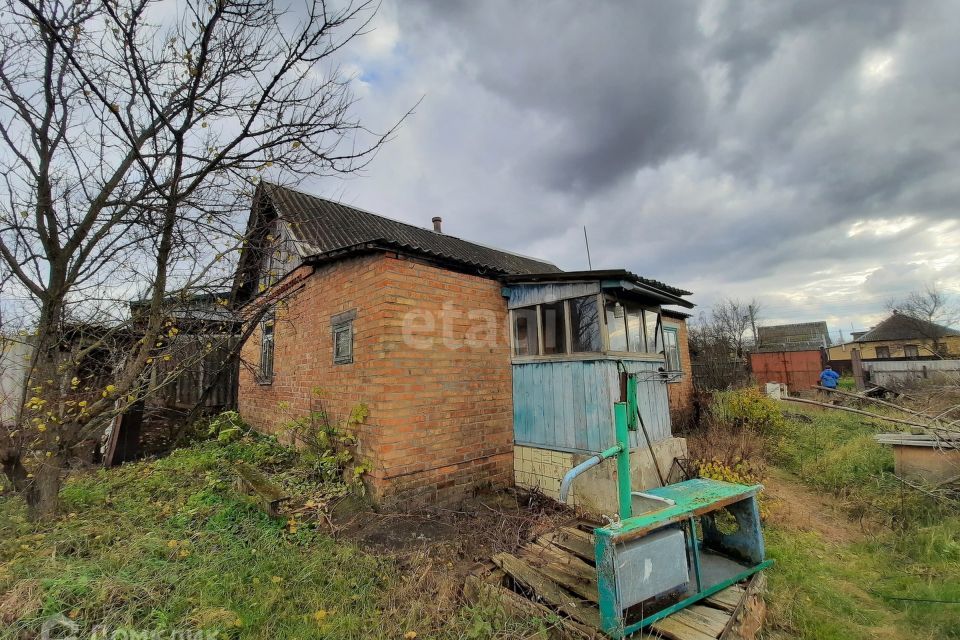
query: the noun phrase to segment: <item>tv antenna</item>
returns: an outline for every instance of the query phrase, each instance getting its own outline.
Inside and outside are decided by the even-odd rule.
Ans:
[[[589,243],[586,226],[584,224],[583,228],[586,250],[588,261],[588,269],[592,272],[592,263],[590,253]]]

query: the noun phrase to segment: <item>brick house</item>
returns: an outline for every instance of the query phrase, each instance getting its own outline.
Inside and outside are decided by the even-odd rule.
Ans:
[[[567,273],[550,263],[468,242],[441,232],[439,217],[430,231],[286,188],[263,182],[255,194],[248,224],[249,240],[238,267],[233,297],[245,309],[265,312],[243,349],[238,398],[240,414],[257,429],[280,434],[292,418],[308,414],[320,400],[331,415],[345,416],[361,402],[370,412],[356,430],[359,456],[372,467],[366,479],[373,498],[382,503],[403,501],[456,502],[477,487],[522,484],[517,477],[518,420],[527,424],[529,394],[518,368],[534,363],[552,369],[645,356],[659,366],[658,380],[686,380],[680,369],[689,365],[684,313],[660,319],[660,303],[690,306],[683,291],[621,271]],[[666,382],[658,384],[650,417],[666,453],[682,449],[670,432]],[[586,454],[607,438],[602,434],[596,442],[542,443],[525,431],[525,443],[574,457]],[[609,380],[601,379],[602,395],[584,383],[576,395],[582,399],[609,398]],[[596,417],[590,429],[605,430],[605,408],[592,407],[593,415],[580,408],[580,417]],[[611,343],[607,328],[610,322],[623,324],[624,344]],[[573,431],[573,424],[550,424],[539,420],[537,429]],[[636,346],[637,326],[650,343]],[[683,390],[677,381],[674,403],[683,403]]]

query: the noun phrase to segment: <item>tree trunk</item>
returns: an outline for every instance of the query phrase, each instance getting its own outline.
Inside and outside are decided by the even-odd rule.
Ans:
[[[35,473],[31,483],[27,489],[25,496],[28,508],[28,516],[32,521],[49,520],[56,516],[58,506],[59,494],[61,483],[61,471],[65,462],[60,455],[54,455],[48,458],[44,458]]]
[[[8,450],[0,450],[0,465],[4,474],[8,479],[14,491],[21,492],[25,490],[27,485],[27,470],[23,465],[19,455],[16,451]]]

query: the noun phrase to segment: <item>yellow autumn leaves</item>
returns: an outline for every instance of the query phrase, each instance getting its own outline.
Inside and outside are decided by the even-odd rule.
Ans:
[[[181,540],[172,539],[167,542],[167,547],[172,550],[176,550],[175,556],[181,558],[186,558],[190,556],[191,552],[189,548],[190,544],[190,540]]]

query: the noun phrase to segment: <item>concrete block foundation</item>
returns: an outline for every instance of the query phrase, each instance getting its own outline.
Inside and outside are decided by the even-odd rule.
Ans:
[[[518,487],[539,490],[547,496],[558,500],[561,481],[567,471],[589,458],[592,454],[564,452],[525,446],[514,446],[514,480]],[[615,460],[608,460],[580,475],[573,483],[570,495],[570,503],[596,515],[610,515],[618,511],[617,476]],[[633,491],[640,491],[658,486],[659,482],[654,464],[647,447],[631,449],[631,474]],[[687,454],[686,439],[671,437],[654,443],[653,448],[663,474],[668,474],[674,458],[685,458]]]

